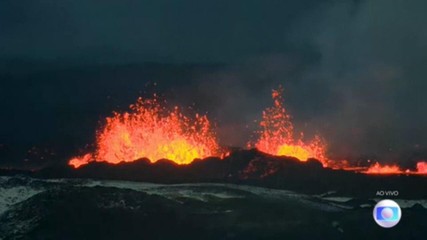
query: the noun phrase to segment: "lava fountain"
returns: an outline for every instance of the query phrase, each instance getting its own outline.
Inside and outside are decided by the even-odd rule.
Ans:
[[[259,125],[261,130],[258,132],[259,138],[255,144],[249,143],[249,147],[255,147],[261,151],[274,155],[283,156],[288,156],[297,158],[301,161],[306,161],[310,158],[315,158],[322,162],[323,166],[327,166],[327,162],[328,160],[325,154],[326,150],[326,143],[320,136],[316,135],[312,141],[308,142],[303,142],[303,132],[297,138],[294,133],[294,127],[290,116],[284,106],[283,92],[283,88],[279,86],[279,89],[272,91],[272,97],[274,105],[263,111],[262,120]]]
[[[130,105],[130,111],[122,113],[114,112],[112,117],[107,117],[105,125],[97,132],[95,153],[74,158],[69,161],[70,165],[77,168],[94,160],[99,161],[104,161],[115,164],[122,162],[127,162],[134,161],[141,158],[148,158],[152,162],[162,159],[167,159],[173,161],[178,164],[190,164],[194,159],[220,155],[219,145],[217,139],[207,116],[197,114],[192,118],[185,116],[177,106],[171,111],[160,103],[155,95],[153,99],[145,99],[139,98],[135,104]]]

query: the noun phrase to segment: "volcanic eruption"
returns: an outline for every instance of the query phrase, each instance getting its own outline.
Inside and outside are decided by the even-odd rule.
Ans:
[[[262,121],[260,121],[260,131],[258,132],[259,138],[255,143],[248,143],[249,146],[253,146],[266,153],[273,155],[294,157],[302,161],[307,161],[307,159],[312,158],[318,159],[325,167],[327,166],[326,147],[326,142],[317,134],[312,141],[306,142],[303,141],[304,134],[300,132],[299,136],[295,136],[294,127],[290,115],[284,107],[283,90],[281,86],[276,90],[272,91],[273,106],[266,109],[262,115]]]
[[[189,164],[194,160],[217,156],[228,156],[222,152],[212,126],[206,115],[195,114],[191,116],[185,115],[179,107],[168,108],[165,101],[160,101],[156,94],[152,99],[139,98],[135,104],[130,105],[130,110],[122,113],[114,112],[112,117],[106,117],[105,124],[96,132],[96,151],[69,160],[69,165],[77,168],[92,161],[97,161],[115,164],[122,162],[131,162],[143,158],[148,158],[152,163],[162,159],[167,159],[179,164]],[[283,87],[272,91],[273,106],[267,108],[263,111],[262,119],[259,123],[258,139],[254,142],[248,142],[248,148],[255,148],[270,155],[292,157],[304,162],[311,158],[319,160],[324,167],[361,172],[367,174],[427,174],[427,162],[421,161],[417,163],[415,170],[403,169],[397,164],[383,165],[377,162],[367,166],[360,166],[353,164],[346,160],[333,160],[326,156],[327,145],[325,139],[316,134],[310,141],[305,140],[303,132],[296,134],[291,116],[284,106]]]
[[[427,162],[421,161],[420,161],[416,163],[416,169],[417,170],[413,171],[409,169],[403,170],[402,169],[399,165],[395,164],[389,165],[381,165],[381,164],[377,162],[370,166],[364,173],[369,174],[427,174]]]
[[[256,133],[260,136],[255,143],[248,143],[248,147],[255,147],[261,151],[272,155],[294,157],[301,161],[307,161],[310,157],[320,161],[324,167],[329,167],[335,169],[340,169],[361,172],[367,174],[427,174],[427,162],[421,161],[416,164],[416,170],[412,170],[408,169],[404,170],[397,164],[383,165],[377,162],[368,167],[361,167],[352,165],[348,160],[337,160],[329,159],[326,155],[327,145],[325,139],[316,134],[313,139],[307,142],[303,140],[304,136],[302,132],[296,136],[291,116],[285,108],[283,95],[284,91],[283,87],[279,85],[279,88],[272,91],[273,106],[267,108],[263,111],[262,118],[259,124],[260,130]]]
[[[141,158],[148,158],[152,162],[162,159],[167,159],[173,161],[178,164],[187,164],[198,158],[204,158],[210,156],[216,156],[220,154],[219,146],[214,132],[207,116],[197,114],[193,117],[189,117],[183,114],[181,110],[176,106],[171,110],[163,105],[156,95],[151,99],[145,99],[139,98],[135,104],[130,105],[130,111],[122,113],[114,112],[113,117],[107,117],[105,125],[97,132],[96,141],[96,151],[83,156],[74,158],[69,161],[70,165],[76,168],[96,159],[96,161],[103,161],[115,164],[122,162],[134,161]]]

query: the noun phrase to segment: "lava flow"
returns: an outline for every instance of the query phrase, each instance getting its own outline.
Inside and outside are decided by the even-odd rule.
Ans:
[[[413,171],[409,169],[403,170],[397,165],[396,164],[392,165],[382,165],[377,162],[371,166],[365,171],[361,171],[364,173],[369,174],[419,174],[423,175],[427,174],[427,162],[419,161],[421,162],[417,162],[416,167],[416,171]]]
[[[417,173],[422,174],[427,174],[427,162],[420,161],[422,162],[418,162],[416,166],[417,168]]]
[[[216,138],[209,121],[206,116],[196,114],[194,118],[190,118],[186,116],[176,107],[172,110],[162,107],[156,96],[152,99],[145,99],[139,98],[136,104],[131,104],[129,112],[121,113],[116,113],[111,117],[107,117],[105,126],[97,133],[95,153],[71,159],[68,163],[73,167],[77,168],[92,161],[104,161],[115,164],[122,162],[134,161],[141,158],[148,158],[152,162],[162,159],[167,159],[173,161],[178,164],[186,164],[191,163],[194,159],[220,155],[219,146]]]
[[[325,154],[326,150],[326,143],[322,138],[316,135],[312,141],[308,143],[303,142],[303,134],[301,133],[299,137],[295,139],[294,128],[290,115],[287,112],[284,106],[283,93],[283,88],[280,86],[278,90],[273,90],[272,95],[274,106],[267,108],[263,113],[262,120],[260,123],[261,130],[259,133],[260,136],[258,140],[255,144],[247,144],[250,146],[254,146],[261,151],[274,155],[295,157],[301,161],[307,161],[308,158],[315,158],[322,162],[323,166],[327,167],[327,158]]]
[[[367,169],[364,173],[371,174],[401,174],[405,171],[402,171],[400,167],[397,165],[382,165],[377,162],[376,162]]]

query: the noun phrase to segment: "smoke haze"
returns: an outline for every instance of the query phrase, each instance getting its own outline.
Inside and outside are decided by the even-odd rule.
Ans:
[[[0,161],[8,162],[16,152],[35,146],[55,148],[65,158],[92,142],[98,122],[115,110],[123,110],[139,96],[159,92],[172,104],[192,106],[216,122],[221,143],[225,145],[244,146],[251,137],[264,108],[271,105],[271,89],[280,85],[284,86],[286,104],[298,131],[303,131],[308,138],[318,133],[328,141],[330,154],[338,158],[357,158],[363,156],[376,156],[385,161],[407,161],[427,156],[421,153],[427,149],[427,96],[424,92],[427,88],[427,30],[424,25],[427,21],[425,1],[382,0],[370,1],[250,1],[218,1],[207,3],[196,1],[79,1],[6,1],[0,2],[0,56],[1,106],[5,116],[1,119],[3,155]],[[18,156],[16,161],[22,161],[26,156]]]

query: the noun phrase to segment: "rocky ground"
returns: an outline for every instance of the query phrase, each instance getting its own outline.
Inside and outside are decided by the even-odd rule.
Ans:
[[[236,184],[211,183],[157,184],[138,182],[80,179],[37,179],[24,176],[2,176],[0,180],[0,240],[11,239],[425,239],[427,226],[427,200],[419,199],[394,199],[401,205],[403,214],[401,222],[393,229],[383,229],[376,225],[372,217],[373,206],[380,199],[370,198],[358,198],[354,196],[342,196],[333,191],[317,194],[305,194],[292,191]]]

